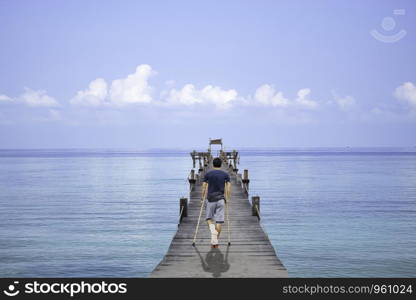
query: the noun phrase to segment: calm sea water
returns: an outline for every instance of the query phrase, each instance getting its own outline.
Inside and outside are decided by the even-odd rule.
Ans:
[[[177,228],[179,197],[187,195],[188,185],[186,178],[192,165],[187,152],[173,151],[156,151],[149,153],[132,151],[34,150],[0,150],[0,277],[88,277],[104,277],[108,276],[139,277],[147,276],[163,257]],[[416,277],[416,153],[405,150],[368,149],[340,151],[336,149],[304,150],[298,148],[285,150],[263,151],[252,150],[242,153],[240,169],[249,168],[251,193],[261,196],[262,224],[291,276],[302,277],[350,276],[371,277]]]

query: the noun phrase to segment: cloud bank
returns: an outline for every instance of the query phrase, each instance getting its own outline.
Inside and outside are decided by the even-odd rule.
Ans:
[[[333,90],[331,100],[325,101],[319,101],[311,97],[313,91],[309,88],[299,88],[293,97],[286,96],[282,91],[276,89],[274,85],[266,83],[259,86],[254,90],[254,95],[241,96],[236,89],[231,88],[227,89],[222,87],[210,84],[200,87],[190,83],[177,88],[175,80],[164,81],[164,90],[157,95],[154,88],[151,84],[152,77],[157,74],[150,65],[142,64],[136,67],[134,72],[124,77],[112,80],[109,84],[104,78],[97,78],[91,81],[84,89],[80,90],[68,101],[72,107],[87,107],[91,110],[98,107],[119,108],[140,105],[161,108],[177,107],[184,112],[193,112],[186,108],[211,106],[219,110],[226,110],[236,106],[245,109],[252,107],[268,107],[284,114],[286,111],[293,116],[308,115],[315,111],[325,111],[325,107],[330,110],[335,104],[343,112],[353,111],[363,114],[367,113],[371,115],[378,111],[376,106],[366,112],[360,110],[354,97],[349,95],[339,96]],[[15,97],[10,97],[4,94],[0,94],[0,103],[19,103],[31,107],[58,108],[62,109],[65,104],[61,104],[44,90],[36,90],[29,88],[25,88],[23,93]],[[393,92],[394,97],[409,107],[412,117],[416,111],[416,87],[410,80],[397,87]],[[50,110],[50,119],[57,120],[62,119],[63,110]],[[392,114],[397,114],[392,107]]]
[[[267,84],[262,85],[256,89],[254,99],[247,97],[240,97],[236,89],[223,89],[222,87],[213,85],[207,85],[201,88],[197,88],[194,84],[189,83],[180,88],[174,87],[175,81],[171,80],[164,82],[169,89],[161,93],[161,97],[155,100],[153,96],[153,89],[149,82],[150,78],[157,73],[148,64],[138,65],[134,73],[130,74],[124,78],[113,80],[110,87],[103,78],[98,78],[90,82],[86,89],[78,91],[74,97],[70,100],[71,104],[77,106],[88,106],[92,107],[103,106],[125,106],[133,104],[139,104],[165,106],[178,106],[189,107],[197,105],[212,105],[221,110],[229,109],[234,105],[242,104],[251,105],[259,105],[284,108],[289,107],[297,107],[307,109],[314,109],[319,106],[317,102],[309,99],[310,89],[301,89],[297,92],[297,96],[294,100],[290,100],[284,97],[282,92],[275,90],[274,86]]]

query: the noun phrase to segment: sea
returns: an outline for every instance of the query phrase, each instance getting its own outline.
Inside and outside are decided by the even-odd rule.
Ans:
[[[163,257],[177,228],[179,213],[179,198],[188,196],[189,188],[187,177],[193,165],[188,150],[60,149],[0,150],[0,277],[147,277]],[[249,169],[250,196],[259,195],[261,200],[261,224],[268,235],[279,257],[292,277],[416,277],[416,148],[292,148],[258,149],[243,148],[240,152],[240,170]]]

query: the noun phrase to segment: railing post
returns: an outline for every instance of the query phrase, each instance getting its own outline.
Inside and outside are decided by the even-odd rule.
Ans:
[[[194,187],[196,180],[195,174],[195,170],[193,169],[192,169],[189,176],[188,180],[190,185],[190,190],[192,191]]]
[[[257,216],[259,220],[260,218],[260,197],[258,196],[253,196],[252,199],[252,215],[255,216]]]
[[[233,170],[236,174],[238,172],[237,163],[237,151],[235,150],[232,151],[233,165]]]
[[[248,177],[248,170],[246,169],[244,169],[243,175],[242,182],[245,187],[245,188],[248,193],[249,187],[249,183],[250,181]]]
[[[205,171],[208,166],[208,162],[207,155],[206,157],[204,154],[203,159],[203,160],[204,169]]]
[[[195,168],[196,156],[196,152],[194,149],[191,154],[193,162],[193,168]]]
[[[187,211],[188,206],[187,203],[187,198],[180,198],[180,211],[179,209],[180,216],[178,226],[182,221],[183,218],[188,216]]]
[[[201,156],[200,155],[198,161],[199,159],[199,172],[202,172],[203,170],[203,168],[201,160]]]

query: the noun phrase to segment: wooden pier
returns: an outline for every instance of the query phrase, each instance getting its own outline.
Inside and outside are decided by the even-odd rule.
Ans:
[[[288,277],[287,271],[279,259],[267,235],[260,224],[260,198],[256,196],[251,197],[251,204],[249,200],[249,186],[248,171],[244,169],[243,176],[238,172],[239,154],[236,150],[229,152],[223,151],[222,140],[210,140],[208,152],[191,152],[194,169],[199,162],[198,174],[192,169],[188,179],[190,184],[190,201],[186,198],[180,199],[179,220],[178,229],[164,258],[153,271],[150,276],[166,278],[179,277],[206,277],[210,278],[241,277]],[[211,248],[210,241],[210,233],[205,220],[205,208],[203,212],[195,246],[192,244],[200,210],[201,191],[204,174],[212,168],[212,161],[213,157],[211,148],[211,144],[222,144],[218,154],[223,161],[222,169],[230,174],[232,186],[231,200],[229,204],[229,214],[231,238],[231,245],[228,245],[227,230],[227,222],[223,223],[221,235],[219,239],[220,248]]]

